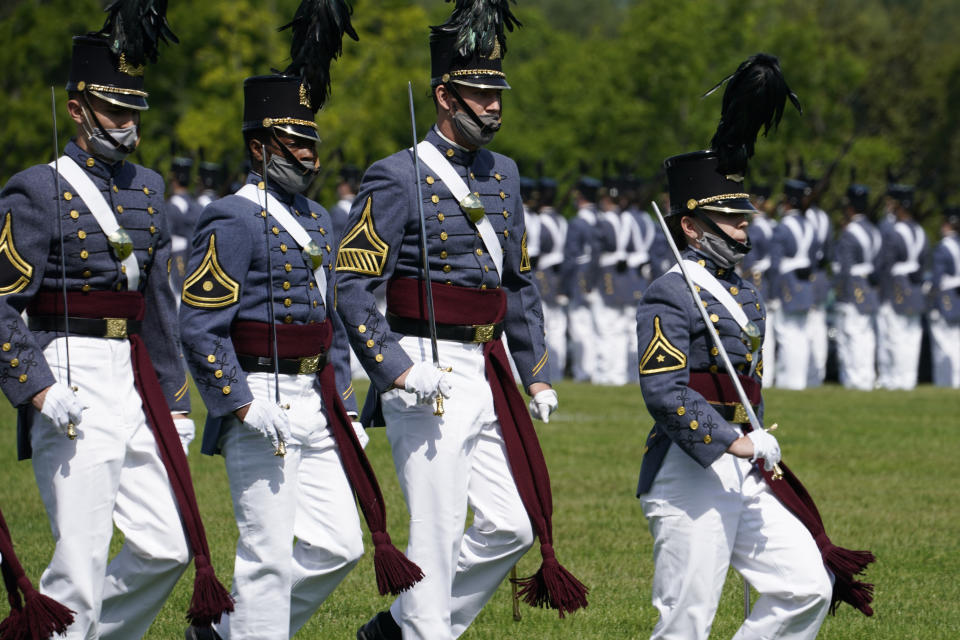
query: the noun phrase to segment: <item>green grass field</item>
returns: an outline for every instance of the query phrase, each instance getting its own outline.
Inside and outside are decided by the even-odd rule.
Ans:
[[[913,392],[853,392],[829,386],[802,392],[771,391],[766,394],[768,423],[776,422],[784,456],[817,501],[829,534],[837,545],[873,550],[879,561],[869,569],[868,580],[876,584],[873,618],[867,618],[845,605],[823,624],[822,639],[904,640],[960,638],[960,476],[953,444],[960,439],[960,392],[923,387]],[[561,407],[549,425],[537,424],[553,480],[555,544],[561,561],[591,589],[589,608],[559,621],[555,612],[522,607],[522,621],[512,620],[509,585],[504,585],[464,636],[466,640],[535,639],[622,639],[647,637],[657,617],[650,603],[651,539],[634,493],[644,438],[651,424],[637,387],[605,388],[565,383],[558,385]],[[7,405],[0,410],[3,427],[0,433],[2,504],[22,561],[36,582],[53,550],[50,532],[28,462],[16,463],[13,411]],[[297,637],[351,640],[359,624],[390,601],[377,596],[368,537],[367,555]],[[222,459],[201,456],[195,442],[190,457],[197,493],[218,572],[223,582],[229,586],[236,532]],[[400,548],[405,544],[406,515],[383,431],[374,430],[368,451],[385,493],[391,529]],[[193,572],[190,568],[146,637],[152,639],[181,639]],[[713,628],[712,638],[730,638],[743,617],[740,579],[731,573]],[[519,563],[521,577],[537,569],[539,554],[532,552]],[[2,599],[0,618],[6,615],[6,600]],[[204,417],[198,410],[194,417],[201,426]]]

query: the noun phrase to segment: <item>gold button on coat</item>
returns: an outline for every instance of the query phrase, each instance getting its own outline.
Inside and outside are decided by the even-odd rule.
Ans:
[[[699,426],[699,422],[696,420],[691,420],[689,424],[689,428],[692,430],[697,430]]]
[[[682,416],[685,415],[686,411],[685,407],[682,406],[677,408],[676,412],[678,416]]]
[[[712,437],[708,434],[704,436],[703,441],[706,444],[710,444],[712,441]]]
[[[375,359],[376,362],[382,362],[384,358],[382,354],[376,354]]]

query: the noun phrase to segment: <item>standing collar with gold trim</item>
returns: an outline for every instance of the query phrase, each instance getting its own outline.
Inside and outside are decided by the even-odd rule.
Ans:
[[[64,154],[72,159],[89,174],[97,178],[108,181],[112,178],[116,179],[121,171],[123,171],[127,162],[123,160],[111,163],[96,157],[83,150],[76,142],[76,138],[72,138],[67,144],[64,150]]]
[[[438,128],[434,125],[427,134],[425,139],[436,147],[449,162],[469,167],[473,164],[479,150],[471,151],[460,145],[450,140],[441,134]]]

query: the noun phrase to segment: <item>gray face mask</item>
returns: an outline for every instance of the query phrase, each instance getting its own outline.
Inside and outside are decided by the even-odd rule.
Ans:
[[[720,237],[708,231],[704,231],[700,239],[700,251],[715,261],[720,268],[730,269],[743,260],[746,253],[742,253],[732,248]]]
[[[121,161],[130,154],[115,145],[98,129],[88,128],[87,143],[91,154],[112,163]],[[114,140],[122,146],[132,150],[136,148],[139,137],[139,132],[136,124],[129,127],[117,129],[105,129]]]
[[[482,128],[466,113],[462,110],[458,110],[453,116],[453,120],[455,127],[462,137],[465,142],[472,146],[478,147],[482,147],[490,143],[501,126],[501,117],[488,114],[479,115],[478,117],[483,124]]]
[[[313,162],[303,162],[294,163],[279,155],[272,155],[268,161],[266,169],[269,183],[290,194],[299,194],[306,190],[314,180],[318,172],[315,168]]]

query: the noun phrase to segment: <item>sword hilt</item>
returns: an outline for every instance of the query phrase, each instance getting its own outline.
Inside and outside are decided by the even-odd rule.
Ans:
[[[77,437],[77,433],[75,423],[69,422],[67,426],[67,430],[66,435],[71,440],[75,440]],[[75,393],[78,391],[78,387],[75,385],[70,385],[70,389]]]
[[[433,415],[440,417],[443,416],[445,411],[443,401],[443,395],[438,395],[436,399],[435,409]]]
[[[274,452],[274,456],[280,457],[284,457],[287,451],[284,439],[278,433],[278,444]]]
[[[775,463],[772,475],[772,480],[779,480],[783,478],[783,474],[782,470],[779,465]],[[769,427],[765,429],[768,432],[776,430],[779,424],[775,423]]]

